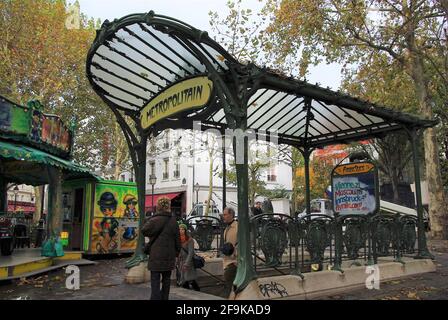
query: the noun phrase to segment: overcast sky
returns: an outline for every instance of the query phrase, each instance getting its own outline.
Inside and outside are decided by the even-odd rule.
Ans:
[[[134,13],[143,13],[152,10],[157,14],[166,15],[183,21],[201,30],[208,31],[212,37],[213,35],[210,29],[208,11],[215,11],[219,13],[221,17],[225,17],[228,11],[226,4],[228,0],[78,0],[81,7],[81,11],[90,17],[99,18],[103,21],[107,19],[110,20]],[[314,83],[318,82],[322,86],[326,87],[328,86],[334,90],[338,88],[341,80],[340,75],[340,67],[337,65],[329,65],[323,64],[311,69],[310,74],[306,77],[308,81]],[[264,5],[257,0],[243,0],[243,7],[256,11]],[[75,1],[71,0],[68,3],[72,3]]]

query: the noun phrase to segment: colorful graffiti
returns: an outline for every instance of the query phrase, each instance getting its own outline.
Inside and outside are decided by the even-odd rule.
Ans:
[[[372,163],[357,163],[355,164],[351,164],[338,166],[333,170],[332,181],[333,205],[334,211],[343,214],[368,214],[375,213],[378,208],[378,197],[377,174],[376,169]]]
[[[121,185],[97,184],[95,192],[94,215],[92,229],[91,251],[97,253],[111,253],[125,251],[131,251],[136,248],[138,232],[138,219],[139,217],[137,199],[137,191],[136,187]]]
[[[42,127],[41,140],[46,143],[57,147],[63,150],[68,151],[70,147],[70,135],[68,130],[64,126],[64,125],[60,119],[56,117],[43,115],[42,120]]]

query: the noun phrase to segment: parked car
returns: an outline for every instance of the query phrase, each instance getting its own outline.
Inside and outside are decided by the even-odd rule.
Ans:
[[[214,204],[211,205],[207,216],[205,216],[206,208],[206,203],[198,203],[193,206],[192,210],[188,214],[186,219],[189,224],[195,229],[196,225],[202,220],[210,220],[214,227],[219,227],[220,222],[222,221],[222,217],[221,213],[216,205]]]
[[[331,217],[335,216],[334,215],[332,208],[331,200],[327,199],[313,199],[315,200],[311,200],[310,204],[311,208],[311,214],[320,214],[327,215]],[[307,214],[306,209],[304,211],[298,214],[298,218],[304,217]]]

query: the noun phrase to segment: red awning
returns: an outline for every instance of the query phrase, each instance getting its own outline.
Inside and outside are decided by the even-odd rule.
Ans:
[[[165,194],[155,194],[154,197],[154,206],[158,205],[157,204],[157,200],[161,197],[167,197],[171,200],[175,198],[181,194],[182,193],[167,193]],[[152,206],[152,195],[146,195],[145,198],[145,208],[151,208]]]
[[[15,202],[12,200],[8,200],[8,212],[22,211],[25,212],[35,212],[35,204],[30,202],[19,201]]]

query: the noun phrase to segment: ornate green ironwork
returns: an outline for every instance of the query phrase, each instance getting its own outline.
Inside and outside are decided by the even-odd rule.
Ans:
[[[400,252],[407,254],[411,254],[415,253],[415,246],[417,238],[416,227],[416,222],[414,218],[410,217],[404,217],[399,221],[400,243]]]
[[[271,219],[263,225],[260,236],[260,247],[265,257],[265,267],[275,267],[281,265],[282,261],[282,257],[288,244],[287,235],[287,228],[285,225],[285,223],[278,219]]]
[[[200,219],[197,223],[193,228],[193,238],[197,241],[198,245],[198,249],[201,251],[207,251],[212,249],[212,243],[214,239],[215,235],[215,229],[212,220],[206,219]]]
[[[395,223],[393,219],[383,217],[379,217],[376,222],[374,222],[372,226],[373,240],[373,245],[375,248],[375,252],[377,256],[386,256],[390,255],[391,244],[393,244],[394,238],[394,231]]]
[[[330,245],[331,237],[331,226],[327,220],[316,218],[317,219],[306,219],[305,239],[305,243],[307,250],[310,255],[310,260],[312,264],[321,264],[324,258],[325,249]]]
[[[348,258],[354,260],[359,258],[359,250],[365,247],[366,239],[366,233],[367,229],[364,220],[360,219],[353,218],[346,221],[345,226],[346,228],[343,234],[343,240],[347,252]]]

